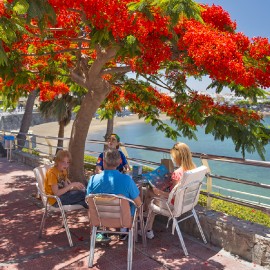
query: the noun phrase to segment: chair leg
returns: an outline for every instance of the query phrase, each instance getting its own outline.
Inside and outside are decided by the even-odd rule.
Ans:
[[[134,239],[133,228],[131,228],[130,230],[129,228],[128,243],[128,247],[127,264],[127,270],[132,270],[132,266],[133,254],[133,245]]]
[[[188,256],[188,253],[183,239],[182,234],[179,227],[177,220],[174,218],[173,217],[173,222],[175,225],[176,230],[181,244],[182,248],[184,252],[185,256]]]
[[[67,221],[65,214],[65,212],[61,207],[61,213],[65,229],[69,243],[70,247],[74,246],[73,245],[73,244],[70,232]]]
[[[148,228],[149,223],[152,212],[149,208],[148,211],[147,216],[144,228],[145,230],[145,234]]]
[[[143,216],[143,208],[142,206],[139,210],[140,227],[140,229],[142,233],[142,241],[143,247],[146,247],[147,245],[146,238],[146,234],[144,221]],[[137,230],[136,233],[136,238],[138,234],[137,235]]]
[[[193,209],[192,208],[192,212],[198,227],[202,237],[204,243],[207,244],[207,241],[203,232],[202,228],[200,224],[199,219],[195,210]]]
[[[44,228],[45,222],[47,215],[47,207],[45,207],[41,223],[39,231],[39,238],[43,237],[42,236],[42,232]]]
[[[138,220],[140,217],[139,218],[139,213],[137,212],[136,220],[134,224],[134,233],[135,233],[134,237],[134,241],[137,242],[138,242]]]
[[[88,266],[89,268],[93,266],[94,254],[95,245],[96,237],[97,227],[93,226],[92,228],[92,232],[90,244],[89,259]]]
[[[145,234],[146,236],[146,233],[149,228],[149,223],[151,228],[152,227],[156,214],[150,209],[149,208],[146,222],[144,226]]]

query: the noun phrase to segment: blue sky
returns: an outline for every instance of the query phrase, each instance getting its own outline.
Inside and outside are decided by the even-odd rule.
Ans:
[[[237,32],[243,32],[246,36],[251,37],[257,36],[266,37],[270,40],[270,27],[269,29],[270,21],[270,0],[255,0],[257,1],[251,0],[197,0],[196,2],[200,3],[204,3],[210,5],[214,4],[220,6],[230,14],[231,19],[237,23]]]
[[[198,0],[195,2],[207,4],[211,6],[212,4],[221,6],[225,10],[230,14],[231,19],[237,23],[237,32],[242,32],[250,38],[259,36],[268,38],[270,41],[270,0],[208,0]],[[188,85],[192,88],[196,90],[204,90],[211,81],[207,78],[202,81],[197,81],[191,78],[188,82]],[[214,92],[212,90],[206,92]]]

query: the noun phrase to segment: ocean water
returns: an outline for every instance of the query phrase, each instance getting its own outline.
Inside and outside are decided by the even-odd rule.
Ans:
[[[163,133],[156,131],[154,127],[149,124],[143,123],[135,123],[133,124],[120,126],[116,126],[114,130],[121,138],[121,142],[133,144],[152,146],[166,148],[171,148],[174,144],[176,142],[165,137]],[[208,161],[213,174],[226,176],[253,181],[270,185],[270,168],[266,168],[229,163],[214,161]],[[236,152],[233,142],[229,139],[222,141],[218,141],[214,140],[213,136],[209,134],[204,134],[204,129],[200,128],[197,133],[196,132],[198,140],[189,140],[186,138],[181,137],[176,141],[182,141],[189,145],[192,152],[218,155],[223,156],[243,158],[240,152]],[[213,189],[222,194],[243,199],[253,200],[261,203],[270,205],[270,194],[270,190],[239,184],[213,178],[213,184],[222,187]],[[130,157],[138,158],[142,159],[155,161],[159,162],[162,157],[169,157],[161,153],[126,148]],[[102,140],[106,130],[104,130],[104,134],[100,132],[90,133],[87,139],[95,139]],[[264,198],[259,198],[248,195],[235,193],[235,191],[240,190],[247,193],[254,193],[269,198],[269,200]],[[261,160],[257,153],[246,153],[246,159]],[[265,147],[266,151],[265,156],[266,161],[270,161],[270,144]],[[87,145],[86,150],[102,151],[102,146],[95,146],[95,147]],[[264,123],[266,126],[270,126],[270,117],[264,117]],[[199,165],[201,164],[200,160],[194,159],[195,163]],[[221,189],[223,187],[225,187],[233,191],[225,191]]]

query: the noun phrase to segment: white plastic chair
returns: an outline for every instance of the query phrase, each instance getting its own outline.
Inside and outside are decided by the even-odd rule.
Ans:
[[[95,244],[96,240],[96,233],[98,232],[112,234],[128,234],[128,244],[127,269],[130,270],[132,269],[133,252],[134,241],[135,243],[136,226],[138,218],[138,214],[141,221],[143,220],[142,213],[142,206],[137,207],[134,201],[126,197],[120,195],[110,194],[89,194],[86,198],[86,202],[88,203],[89,209],[90,225],[92,229],[91,239],[90,243],[89,260],[88,266],[91,267],[93,266]],[[133,218],[131,215],[130,210],[130,203],[134,205],[136,208]],[[123,232],[119,231],[111,230],[112,229],[128,228],[128,232]],[[101,228],[106,228],[104,230]]]
[[[188,254],[182,235],[180,228],[178,224],[183,221],[191,217],[194,217],[205,245],[207,242],[200,224],[198,217],[194,208],[198,202],[199,196],[200,191],[203,179],[207,171],[207,166],[202,166],[185,172],[182,179],[178,185],[176,185],[170,193],[168,200],[162,198],[156,197],[152,199],[149,205],[148,215],[147,220],[145,226],[146,231],[149,223],[153,221],[156,215],[161,215],[165,216],[169,218],[167,228],[170,220],[174,221],[173,222],[172,227],[172,233],[173,235],[176,227],[176,229],[181,245],[185,255],[188,256]],[[181,219],[179,218],[187,212],[192,212]],[[174,201],[173,205],[171,202],[172,198]]]
[[[42,235],[42,233],[45,223],[45,221],[49,212],[56,212],[61,213],[64,227],[66,232],[70,247],[74,246],[73,245],[73,244],[65,213],[66,212],[77,210],[86,209],[81,205],[62,205],[61,201],[59,197],[54,195],[48,195],[45,193],[44,186],[44,182],[47,170],[53,166],[51,165],[44,165],[37,167],[33,170],[34,172],[35,177],[37,181],[36,185],[42,201],[43,202],[44,210],[39,232],[39,237],[43,236]],[[49,204],[48,202],[48,198],[55,198],[57,202],[59,207],[55,207]]]

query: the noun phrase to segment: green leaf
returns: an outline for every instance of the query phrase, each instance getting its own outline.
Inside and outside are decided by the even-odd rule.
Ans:
[[[205,127],[205,134],[208,134],[212,132],[214,128],[215,124],[215,121],[211,118],[210,118],[206,126]]]
[[[0,66],[4,66],[7,65],[8,61],[7,55],[6,54],[2,45],[2,41],[0,39]]]
[[[132,35],[128,35],[130,36],[127,36],[126,41],[128,45],[131,45],[135,43],[136,42],[136,38]]]
[[[25,0],[21,0],[17,1],[13,7],[13,10],[18,14],[26,14],[29,7],[29,5],[27,1]]]

